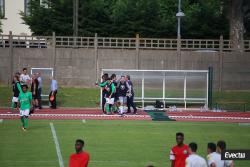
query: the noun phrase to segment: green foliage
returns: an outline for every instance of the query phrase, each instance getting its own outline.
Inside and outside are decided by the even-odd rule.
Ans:
[[[51,35],[53,31],[54,32],[56,32],[58,36],[59,35],[70,35],[73,33],[72,26],[73,19],[72,18],[72,0],[47,0],[43,2],[49,7],[45,7],[44,5],[40,5],[40,1],[38,0],[31,0],[29,5],[30,9],[30,15],[25,15],[22,11],[21,14],[22,18],[26,24],[30,26],[30,28],[34,35]]]
[[[84,36],[93,36],[95,32],[100,36],[105,36],[134,37],[137,32],[143,37],[151,37],[176,38],[176,14],[178,6],[178,1],[168,0],[79,0],[79,35]],[[228,3],[223,3],[219,0],[182,0],[182,9],[186,16],[182,20],[182,37],[187,38],[218,38],[221,34],[227,37],[229,33],[229,28],[228,19],[226,18],[227,12],[225,5]],[[25,24],[29,25],[34,35],[51,35],[54,30],[57,35],[73,35],[73,5],[72,0],[46,0],[43,2],[47,5],[40,5],[39,0],[30,0],[30,8],[31,14],[27,17],[23,12],[21,14]]]

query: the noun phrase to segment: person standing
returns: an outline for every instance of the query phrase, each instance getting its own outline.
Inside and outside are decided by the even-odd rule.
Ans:
[[[95,83],[95,85],[101,87],[102,89],[102,108],[103,114],[106,114],[105,108],[106,100],[106,96],[107,92],[105,88],[105,87],[108,83],[107,78],[108,80],[108,74],[106,73],[102,75],[102,82],[98,84],[98,82]]]
[[[27,68],[23,68],[22,74],[20,76],[20,82],[23,84],[27,84],[25,85],[29,86],[31,82],[31,79],[27,72]]]
[[[189,144],[189,156],[186,160],[186,167],[207,167],[207,163],[206,163],[205,159],[200,156],[196,154],[197,150],[198,147],[196,143],[193,142]]]
[[[105,110],[107,114],[112,114],[112,105],[114,105],[115,88],[114,84],[111,78],[108,78],[108,83],[105,87],[106,91],[107,91],[106,98]]]
[[[56,97],[58,88],[58,86],[57,82],[52,76],[51,81],[51,91],[49,95],[49,100],[51,104],[51,108],[54,109],[58,108],[57,107]]]
[[[127,105],[128,109],[127,113],[131,113],[131,109],[130,109],[132,106],[133,110],[134,115],[135,114],[137,113],[137,109],[134,103],[134,95],[133,84],[131,80],[130,81],[130,77],[131,76],[127,75],[126,74],[125,79],[127,83],[128,88],[127,99]]]
[[[42,109],[42,103],[41,105],[42,101],[41,103],[42,97],[41,98],[42,92],[42,80],[41,73],[39,72],[37,73],[38,87],[38,105],[39,109]]]
[[[18,108],[18,101],[19,93],[20,93],[18,89],[17,84],[20,84],[19,77],[18,75],[15,75],[13,79],[13,96],[11,105],[11,109],[14,110],[14,108]]]
[[[88,153],[84,151],[83,150],[84,145],[84,141],[80,139],[77,139],[75,143],[75,149],[76,153],[70,155],[69,163],[69,167],[87,167],[88,165],[88,164],[90,157],[89,153]]]
[[[119,112],[118,111],[118,99],[119,101],[117,89],[118,83],[117,84],[116,74],[112,74],[111,77],[111,79],[115,87],[114,98],[114,105],[112,107],[112,111],[115,113]]]
[[[33,110],[37,108],[38,106],[38,83],[39,85],[37,78],[38,77],[34,74],[32,74],[32,78],[31,89],[33,100]]]
[[[217,142],[217,146],[216,150],[218,154],[220,154],[221,157],[221,153],[226,150],[226,142],[222,140],[221,140]],[[224,160],[224,166],[227,167],[234,167],[234,162],[231,160]]]
[[[185,163],[186,159],[189,155],[188,151],[188,147],[185,143],[184,145],[184,134],[182,132],[178,132],[177,134],[176,132],[176,139],[177,145],[173,146],[170,152],[171,167],[185,167]]]
[[[118,84],[118,92],[117,90],[120,104],[119,110],[121,115],[123,115],[125,112],[125,106],[127,103],[127,99],[126,95],[128,90],[127,82],[126,84],[125,77],[123,76],[121,76],[120,81]]]
[[[226,167],[224,166],[224,162],[225,161],[221,160],[221,156],[220,154],[216,152],[216,147],[215,143],[208,143],[207,148],[208,155],[207,156],[207,162],[209,167]]]
[[[22,127],[23,131],[26,131],[28,126],[28,119],[30,111],[30,108],[32,104],[32,96],[31,92],[28,91],[28,87],[27,85],[23,85],[21,86],[18,82],[17,86],[20,93],[19,94],[18,99],[20,107],[20,116],[22,124]]]

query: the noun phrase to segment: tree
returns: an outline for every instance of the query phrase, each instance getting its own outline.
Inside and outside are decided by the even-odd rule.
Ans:
[[[249,18],[250,10],[250,4],[249,0],[230,0],[229,2],[229,6],[228,8],[229,12],[228,12],[230,20],[230,39],[232,40],[233,48],[238,50],[242,50],[244,47],[244,42],[243,44],[244,36],[244,32],[246,35],[246,37],[249,33],[249,22],[250,16]],[[246,30],[245,28],[246,25]],[[248,29],[248,33],[247,31]]]
[[[31,0],[29,4],[30,12],[29,16],[24,14],[26,13],[21,12],[22,19],[24,20],[25,24],[29,25],[30,28],[33,33],[33,35],[51,35],[53,31],[54,33],[55,31],[57,35],[72,35],[73,30],[72,29],[72,19],[73,21],[72,12],[72,0],[48,0],[43,2],[47,5],[40,5],[40,1],[38,0]]]
[[[78,34],[81,36],[93,36],[97,32],[99,36],[116,37],[134,37],[137,32],[143,37],[176,38],[177,20],[175,15],[176,15],[178,8],[178,1],[168,0],[79,0],[79,21]],[[234,38],[240,35],[239,42],[243,37],[243,32],[246,37],[250,37],[249,33],[250,25],[249,21],[250,17],[250,8],[244,6],[250,6],[250,0],[220,0],[182,0],[182,9],[186,16],[182,18],[181,27],[181,32],[182,38],[213,38],[218,39],[220,35],[223,35],[225,39],[230,37],[236,41]],[[45,5],[40,5],[40,0],[30,0],[30,15],[26,16],[23,12],[21,14],[25,24],[29,25],[34,35],[51,35],[53,31],[58,35],[73,35],[73,5],[72,0],[44,0]],[[230,2],[238,3],[233,5]],[[231,32],[236,32],[233,36]],[[239,8],[241,10],[234,11]],[[235,26],[240,24],[240,27]]]

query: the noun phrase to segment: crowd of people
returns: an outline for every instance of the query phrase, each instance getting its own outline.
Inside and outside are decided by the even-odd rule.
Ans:
[[[102,75],[102,82],[98,84],[96,81],[96,85],[102,88],[102,110],[104,114],[111,114],[116,113],[121,115],[122,116],[127,113],[137,114],[137,109],[134,102],[134,93],[133,84],[131,80],[129,75],[127,75],[121,76],[118,80],[115,73],[110,76],[106,73]],[[133,108],[133,113],[131,112],[131,108]]]
[[[212,142],[207,144],[207,161],[202,157],[197,154],[198,145],[194,142],[192,142],[188,145],[184,144],[184,134],[181,132],[177,133],[176,134],[176,139],[177,145],[173,147],[172,148],[170,152],[171,167],[233,167],[234,165],[233,161],[231,160],[222,160],[221,155],[221,154],[225,149],[226,151],[226,142],[222,140],[218,141],[217,144],[216,144]]]
[[[222,140],[219,140],[216,144],[212,142],[208,143],[207,146],[207,157],[206,159],[197,154],[198,145],[194,142],[189,143],[189,145],[184,144],[184,133],[180,132],[179,132],[177,133],[176,134],[176,145],[172,147],[170,151],[170,155],[171,167],[234,167],[234,162],[231,160],[222,160],[221,155],[222,152],[226,150],[226,142]],[[75,166],[87,167],[90,157],[89,153],[83,150],[84,145],[84,141],[80,139],[78,139],[75,143],[75,147],[76,153],[72,154],[71,154],[69,162],[69,167],[77,167]],[[146,167],[155,167],[151,164]]]
[[[30,76],[27,71],[27,68],[23,68],[22,72],[16,72],[14,75],[12,84],[13,86],[13,96],[11,104],[11,108],[14,110],[16,108],[20,111],[20,115],[22,124],[22,128],[25,132],[26,131],[28,124],[28,119],[29,115],[33,113],[36,110],[42,109],[42,95],[42,78],[41,73],[35,73]],[[57,81],[51,77],[51,91],[49,97],[50,104],[52,109],[56,109],[56,96],[58,87],[57,85]],[[29,92],[29,88],[30,86],[30,90]]]

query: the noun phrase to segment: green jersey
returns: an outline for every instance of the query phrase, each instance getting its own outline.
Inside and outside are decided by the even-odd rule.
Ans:
[[[31,102],[32,100],[32,96],[31,92],[28,92],[24,93],[21,88],[20,84],[17,84],[18,89],[20,93],[19,94],[18,99],[20,103],[20,109],[23,110],[30,109]]]

